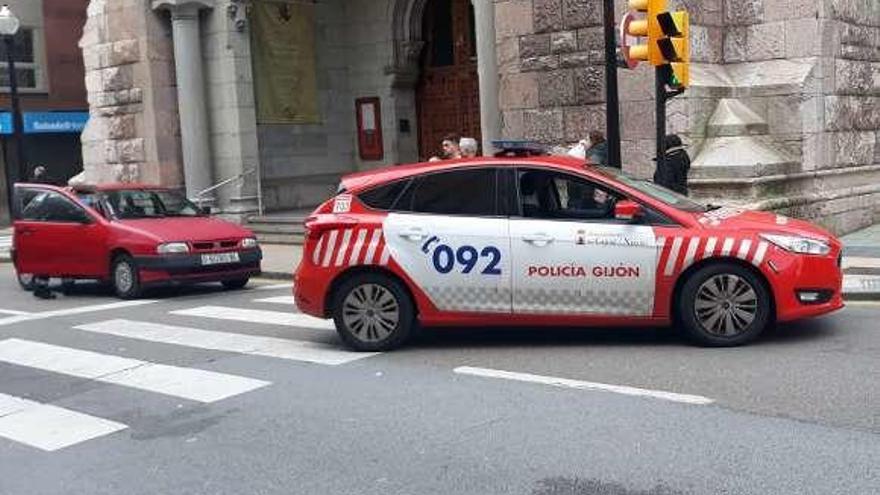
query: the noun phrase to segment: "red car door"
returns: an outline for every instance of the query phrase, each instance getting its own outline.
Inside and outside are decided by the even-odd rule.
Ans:
[[[38,275],[64,277],[98,278],[105,275],[107,262],[105,237],[106,227],[80,204],[57,189],[34,187],[16,187],[16,217],[14,224],[15,265],[18,272]]]

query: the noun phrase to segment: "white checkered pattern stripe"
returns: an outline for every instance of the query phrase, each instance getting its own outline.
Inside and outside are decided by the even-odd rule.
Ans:
[[[422,288],[439,310],[450,311],[477,312],[499,312],[501,308],[509,308],[511,303],[511,290],[506,288],[499,288],[491,290],[481,287],[477,288],[467,287],[447,287],[430,286]]]
[[[587,313],[577,308],[587,307],[596,308],[591,311],[596,314],[611,315],[639,315],[650,316],[653,311],[654,300],[653,287],[649,290],[637,291],[592,289],[588,291],[582,291],[547,289],[525,289],[517,291],[515,295],[517,307],[526,312],[539,313],[567,314],[574,315]]]

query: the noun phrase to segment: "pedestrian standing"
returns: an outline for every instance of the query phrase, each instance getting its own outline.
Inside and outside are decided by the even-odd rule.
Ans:
[[[471,137],[462,137],[459,143],[459,147],[460,153],[463,158],[474,158],[478,155],[479,147],[477,140]]]
[[[608,159],[607,142],[602,132],[595,130],[589,132],[589,145],[586,151],[586,159],[593,164],[606,167]]]
[[[453,134],[451,134],[444,137],[443,141],[441,143],[443,159],[457,159],[461,158],[460,141],[460,136]]]
[[[665,137],[664,144],[665,150],[663,166],[658,165],[654,175],[654,182],[673,191],[686,195],[688,194],[688,175],[691,164],[690,158],[683,144],[681,139],[678,135],[672,134]]]
[[[33,168],[29,181],[30,183],[48,184],[52,182],[48,175],[45,167],[41,165],[38,165]]]

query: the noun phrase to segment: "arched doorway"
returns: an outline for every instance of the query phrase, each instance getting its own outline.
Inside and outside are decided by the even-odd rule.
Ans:
[[[453,134],[481,139],[479,89],[473,7],[470,0],[428,0],[424,10],[423,33],[425,43],[421,58],[420,75],[416,93],[419,139],[419,153],[422,160],[438,154],[443,136]]]

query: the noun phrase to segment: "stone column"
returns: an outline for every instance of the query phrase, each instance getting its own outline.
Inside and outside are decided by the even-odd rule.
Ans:
[[[154,0],[152,4],[153,9],[167,9],[171,13],[180,123],[186,192],[188,197],[195,198],[196,194],[212,186],[213,182],[211,163],[211,151],[209,138],[208,115],[205,97],[205,77],[204,79],[199,14],[200,9],[213,9],[213,0]]]
[[[494,0],[471,0],[474,7],[480,102],[482,142],[483,153],[489,156],[494,155],[492,141],[501,137],[501,123],[498,99],[498,75],[495,40],[495,7]]]

